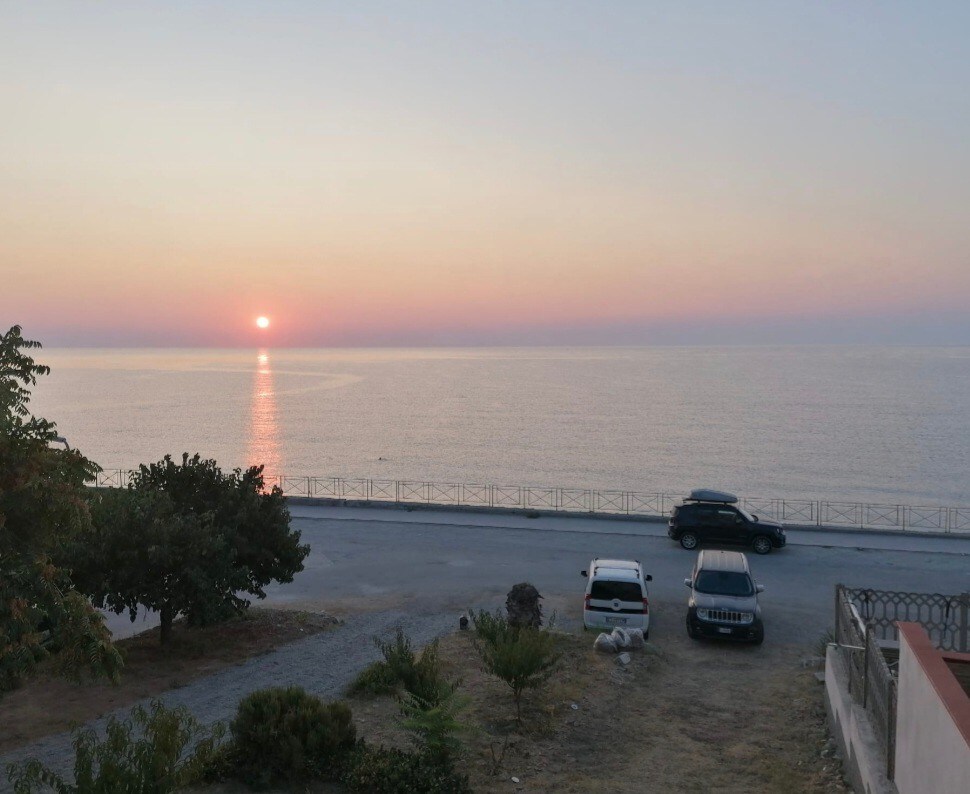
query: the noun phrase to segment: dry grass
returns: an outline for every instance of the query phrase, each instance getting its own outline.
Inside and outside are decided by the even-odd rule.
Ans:
[[[462,692],[473,701],[464,716],[472,729],[465,738],[467,753],[461,764],[476,791],[583,792],[813,792],[844,791],[837,762],[819,757],[826,737],[822,691],[812,672],[799,665],[806,649],[766,645],[759,648],[694,642],[674,631],[665,632],[662,650],[633,652],[631,664],[624,670],[613,657],[592,650],[593,635],[562,634],[560,642],[564,655],[562,669],[545,690],[525,696],[523,729],[516,730],[511,693],[503,683],[482,672],[471,633],[460,633],[441,640],[441,658],[449,675],[463,678]],[[354,698],[351,702],[360,734],[369,742],[406,747],[409,739],[395,724],[396,706],[391,698]]]
[[[317,633],[333,625],[336,621],[326,614],[265,609],[249,609],[240,617],[218,625],[201,628],[188,628],[180,622],[175,624],[170,647],[159,646],[158,628],[118,642],[125,658],[125,666],[119,686],[99,681],[76,684],[51,676],[43,669],[23,686],[3,697],[0,725],[0,754],[50,734],[63,731],[140,700],[186,684],[297,639]]]

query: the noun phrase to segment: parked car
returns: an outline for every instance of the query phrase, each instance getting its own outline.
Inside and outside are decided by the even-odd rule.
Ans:
[[[679,542],[684,549],[692,550],[702,543],[749,545],[757,554],[768,554],[772,549],[781,548],[787,544],[783,525],[777,522],[762,520],[737,506],[738,498],[733,494],[705,489],[699,489],[692,492],[682,505],[674,506],[668,524],[668,536]]]
[[[713,550],[701,550],[698,555],[692,574],[684,583],[690,590],[686,623],[688,635],[693,639],[707,637],[749,641],[760,645],[765,637],[758,596],[765,588],[753,581],[746,556],[740,552]]]
[[[595,558],[591,562],[589,568],[580,572],[584,577],[588,577],[583,610],[584,628],[611,629],[617,627],[642,629],[644,638],[648,638],[650,618],[647,583],[653,580],[651,575],[644,575],[640,561]]]

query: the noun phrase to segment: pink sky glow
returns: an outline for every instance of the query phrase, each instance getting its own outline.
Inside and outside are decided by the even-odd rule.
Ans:
[[[970,154],[969,68],[958,26],[948,15],[886,8],[792,7],[650,11],[640,4],[562,4],[551,18],[537,2],[513,16],[495,8],[345,9],[339,5],[281,2],[270,11],[246,4],[162,7],[10,4],[0,11],[0,107],[0,325],[22,324],[27,335],[51,345],[274,346],[441,344],[868,341],[968,344],[970,293]],[[269,330],[254,328],[260,314],[273,318]]]

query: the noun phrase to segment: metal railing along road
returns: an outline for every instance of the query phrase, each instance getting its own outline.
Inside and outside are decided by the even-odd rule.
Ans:
[[[448,483],[412,480],[266,475],[266,484],[279,486],[285,496],[368,502],[463,506],[659,517],[669,515],[671,508],[682,501],[686,495],[669,493],[476,483]],[[742,497],[739,503],[745,510],[761,517],[797,525],[929,531],[970,535],[970,507],[921,506],[838,501]],[[117,469],[101,471],[95,483],[101,487],[125,487],[131,472]]]

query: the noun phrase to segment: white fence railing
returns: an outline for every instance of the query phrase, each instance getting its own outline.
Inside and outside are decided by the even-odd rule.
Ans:
[[[277,485],[286,496],[367,502],[490,507],[582,513],[665,516],[684,499],[684,494],[477,483],[448,483],[412,480],[266,475],[267,486]],[[970,507],[923,506],[837,501],[742,497],[739,502],[744,509],[761,517],[802,526],[824,526],[942,532],[970,537]],[[130,474],[127,470],[105,470],[97,474],[98,487],[126,487]]]

